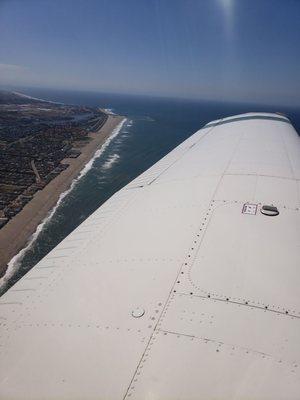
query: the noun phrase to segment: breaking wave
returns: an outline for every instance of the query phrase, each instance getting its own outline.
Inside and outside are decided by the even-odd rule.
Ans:
[[[112,115],[116,115],[114,112],[112,108],[104,108],[103,110],[107,113]]]
[[[103,164],[102,169],[109,169],[120,157],[119,155],[115,153],[116,154],[111,155],[105,163]]]
[[[96,151],[94,155],[89,161],[83,168],[79,174],[72,182],[69,188],[65,192],[61,193],[58,200],[56,204],[44,219],[37,227],[35,232],[31,236],[28,241],[26,246],[16,255],[12,258],[8,264],[7,270],[5,274],[0,280],[0,286],[1,290],[5,286],[15,273],[18,269],[23,258],[27,252],[33,245],[41,232],[45,226],[50,221],[57,210],[59,206],[65,198],[73,189],[77,184],[83,176],[85,176],[92,167],[96,159],[100,157],[104,152],[111,142],[120,132],[123,126],[127,120],[123,119],[114,129],[112,133],[106,140],[103,144],[101,148]],[[111,164],[116,161],[116,159],[113,161],[109,159],[107,162],[111,161]]]

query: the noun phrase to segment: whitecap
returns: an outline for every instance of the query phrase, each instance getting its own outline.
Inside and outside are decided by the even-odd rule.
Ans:
[[[111,155],[108,159],[103,165],[102,167],[103,169],[107,169],[111,168],[111,167],[120,157],[119,155],[115,153],[116,154]]]

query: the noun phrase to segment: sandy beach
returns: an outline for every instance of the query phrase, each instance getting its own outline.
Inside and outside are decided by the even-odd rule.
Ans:
[[[0,230],[0,277],[4,275],[9,262],[26,244],[31,236],[36,230],[37,227],[50,211],[56,204],[59,198],[60,194],[67,190],[70,186],[73,180],[77,177],[84,166],[92,157],[110,135],[114,129],[125,117],[109,115],[107,120],[99,131],[89,134],[92,140],[80,149],[81,153],[79,157],[66,159],[62,162],[68,163],[69,167],[52,180],[43,190],[37,192],[29,203]]]

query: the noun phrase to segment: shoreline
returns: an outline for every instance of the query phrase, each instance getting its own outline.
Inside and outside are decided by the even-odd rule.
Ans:
[[[93,157],[111,135],[115,129],[125,118],[121,116],[109,115],[103,126],[96,132],[90,132],[88,135],[92,140],[80,149],[82,153],[76,158],[66,158],[61,162],[69,164],[68,168],[63,171],[46,185],[43,189],[37,192],[29,203],[0,230],[0,276],[1,280],[5,278],[9,262],[24,249],[36,231],[38,227],[60,200],[60,196],[71,187],[73,181],[78,177],[85,166]]]

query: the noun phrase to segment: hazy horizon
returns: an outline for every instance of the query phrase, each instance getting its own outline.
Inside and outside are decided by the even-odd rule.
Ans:
[[[18,87],[112,93],[158,97],[227,102],[237,102],[300,107],[300,55],[298,49],[300,38],[300,2],[288,0],[283,3],[278,0],[213,0],[191,1],[175,0],[171,3],[154,0],[145,1],[131,0],[124,2],[120,0],[109,1],[55,0],[39,2],[35,0],[3,0],[0,5],[0,84],[2,88]]]

